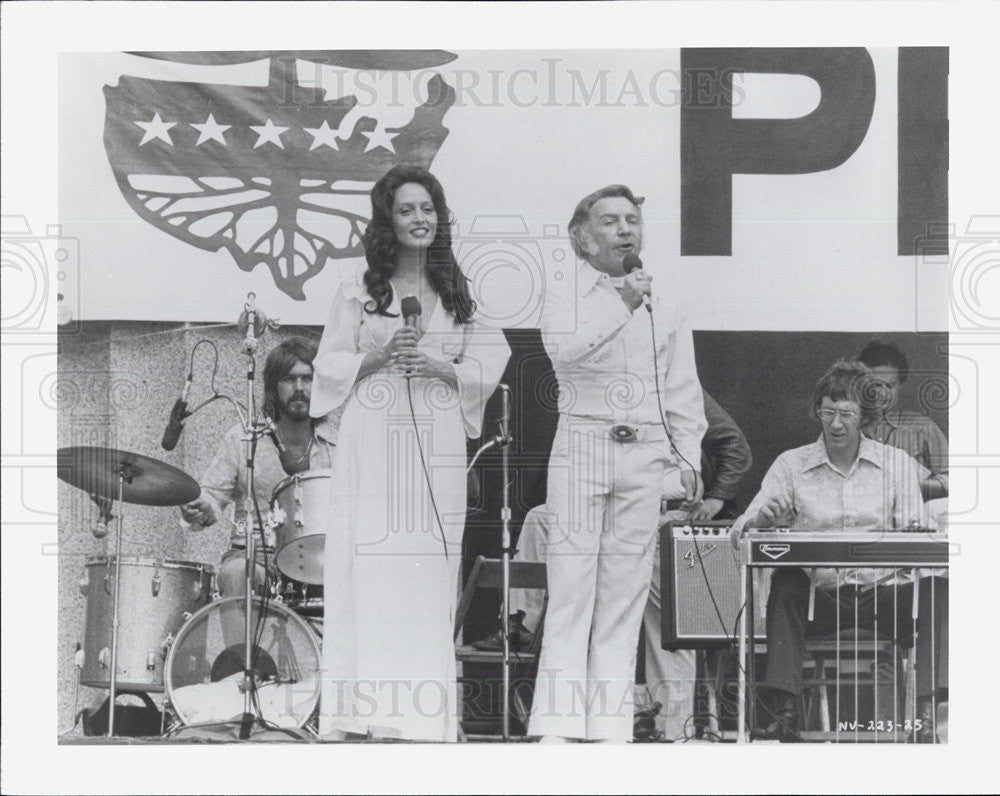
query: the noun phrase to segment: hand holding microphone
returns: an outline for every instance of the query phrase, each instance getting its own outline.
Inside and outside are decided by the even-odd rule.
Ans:
[[[421,306],[419,300],[414,296],[410,295],[403,298],[401,302],[401,311],[404,321],[404,326],[395,333],[390,343],[390,355],[394,362],[404,365],[404,374],[408,379],[414,374],[418,356],[417,345],[419,340],[418,319],[421,314]]]
[[[649,297],[651,293],[651,278],[643,269],[643,262],[635,253],[627,253],[624,258],[622,264],[626,274],[624,286],[621,292],[622,298],[630,310],[636,310],[641,303],[645,306],[648,312],[653,312]]]

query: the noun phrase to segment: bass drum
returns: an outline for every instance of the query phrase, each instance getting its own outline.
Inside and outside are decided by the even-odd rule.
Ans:
[[[211,603],[190,618],[174,641],[166,660],[165,678],[168,700],[185,725],[240,720],[244,709],[243,693],[245,597],[231,597]],[[257,682],[256,702],[261,716],[270,723],[282,727],[303,727],[314,713],[320,697],[320,636],[309,623],[281,603],[254,599],[252,625],[257,640],[252,653]]]
[[[168,646],[187,618],[211,600],[214,567],[193,562],[123,556],[121,560],[118,645],[116,689],[158,692],[164,689],[163,666]],[[98,688],[110,688],[110,669],[114,599],[115,557],[96,557],[88,559],[80,586],[87,598],[84,640],[84,664],[80,676],[81,685]]]

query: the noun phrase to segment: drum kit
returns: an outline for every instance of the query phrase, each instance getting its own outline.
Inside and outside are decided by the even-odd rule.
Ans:
[[[78,650],[79,684],[109,690],[107,736],[115,736],[115,702],[119,692],[141,695],[148,704],[148,692],[165,693],[164,705],[171,709],[182,726],[239,724],[239,740],[249,739],[253,728],[315,728],[321,689],[322,592],[326,521],[329,514],[330,470],[295,471],[281,460],[288,476],[272,490],[263,537],[273,530],[275,563],[281,575],[260,593],[253,583],[257,565],[255,532],[245,536],[243,596],[218,596],[214,566],[188,561],[122,555],[124,505],[181,506],[199,498],[199,483],[177,467],[144,455],[110,448],[81,446],[59,449],[59,478],[89,495],[100,506],[101,518],[94,535],[102,538],[111,519],[116,518],[114,555],[88,558],[80,584],[87,599],[83,649]],[[257,414],[254,393],[256,340],[272,323],[257,309],[251,292],[238,323],[247,364],[245,404],[218,392],[189,412],[186,400],[193,376],[189,371],[182,397],[175,403],[161,445],[167,451],[176,446],[185,418],[217,398],[229,401],[241,419],[247,466],[243,516],[254,517],[254,451],[257,441],[270,433],[271,421]],[[502,619],[505,694],[510,690],[509,610],[510,522],[509,491],[510,389],[502,383],[502,431],[477,450],[468,470],[488,448],[501,448],[503,477],[502,541],[503,557]],[[509,706],[504,699],[503,735],[509,739]]]
[[[213,566],[189,561],[122,555],[124,504],[178,506],[196,499],[201,491],[196,481],[183,471],[162,461],[135,453],[99,447],[72,447],[59,450],[59,478],[89,494],[101,507],[103,519],[116,517],[115,554],[87,558],[79,585],[87,600],[79,684],[109,690],[107,736],[115,735],[115,698],[120,694],[165,693],[165,702],[183,726],[244,720],[244,639],[232,632],[247,620],[252,630],[251,715],[268,727],[305,727],[314,716],[319,701],[323,598],[308,596],[307,586],[323,584],[323,529],[330,472],[325,470],[308,471],[288,477],[276,486],[269,502],[268,522],[274,532],[276,561],[282,577],[272,580],[268,596],[255,596],[249,617],[245,597],[218,597]]]

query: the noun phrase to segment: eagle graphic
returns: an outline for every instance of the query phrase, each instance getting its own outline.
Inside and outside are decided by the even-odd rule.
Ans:
[[[246,86],[167,81],[122,76],[116,86],[104,86],[106,106],[104,145],[114,177],[125,200],[142,219],[180,240],[207,251],[227,250],[241,269],[249,271],[264,263],[278,288],[295,300],[305,300],[304,284],[321,271],[328,259],[362,256],[362,235],[371,215],[368,195],[372,184],[397,163],[429,167],[448,133],[441,120],[455,101],[455,91],[436,72],[427,83],[426,99],[404,126],[386,127],[378,118],[378,107],[359,109],[356,95],[326,99],[321,87],[300,85],[296,74],[301,61],[350,69],[411,71],[431,68],[453,61],[456,55],[441,51],[360,51],[145,52],[134,55],[189,64],[222,65],[269,60],[268,86]],[[341,129],[346,116],[351,123]]]

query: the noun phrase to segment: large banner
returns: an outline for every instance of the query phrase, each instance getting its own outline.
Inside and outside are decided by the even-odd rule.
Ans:
[[[80,275],[65,284],[64,306],[78,320],[234,321],[252,291],[260,308],[283,323],[322,324],[337,281],[364,256],[360,238],[371,214],[368,193],[375,180],[398,162],[427,166],[442,180],[454,218],[456,254],[497,327],[535,326],[545,283],[575,273],[565,228],[576,200],[605,183],[626,183],[645,198],[645,263],[660,289],[680,290],[702,329],[919,331],[947,329],[948,48],[704,48],[672,50],[318,51],[63,53],[59,63],[60,224],[64,235],[79,242]],[[843,285],[857,286],[864,300],[842,304]]]

